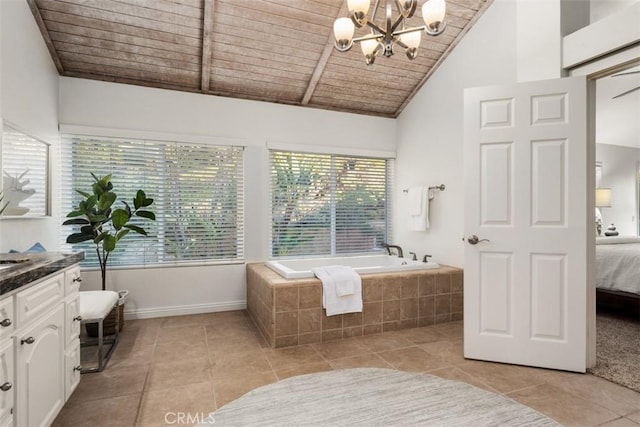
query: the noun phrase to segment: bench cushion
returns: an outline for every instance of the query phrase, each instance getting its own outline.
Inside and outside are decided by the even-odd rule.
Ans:
[[[112,309],[118,300],[118,296],[117,292],[111,291],[83,291],[79,293],[79,313],[83,320],[104,319]]]

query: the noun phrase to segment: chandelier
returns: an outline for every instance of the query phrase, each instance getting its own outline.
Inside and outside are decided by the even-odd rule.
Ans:
[[[412,60],[416,58],[422,31],[432,36],[440,35],[446,27],[444,20],[446,9],[445,0],[427,0],[422,7],[422,14],[425,25],[417,27],[406,27],[406,21],[414,15],[417,7],[418,0],[385,0],[385,22],[382,27],[375,23],[375,16],[378,9],[379,0],[375,1],[371,17],[367,18],[371,0],[346,0],[350,16],[338,18],[334,23],[335,48],[342,53],[350,50],[354,42],[359,43],[366,60],[367,65],[371,65],[380,54],[389,57],[393,55],[394,44],[404,48],[408,58]],[[361,28],[367,25],[371,30],[370,34],[361,37],[353,38],[356,27]],[[395,6],[398,15],[394,20],[392,2]]]

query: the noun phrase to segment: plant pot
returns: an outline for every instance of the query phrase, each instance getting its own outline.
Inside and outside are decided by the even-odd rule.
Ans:
[[[115,335],[116,311],[115,307],[105,318],[103,322],[103,336]],[[127,289],[122,291],[118,291],[119,296],[118,309],[119,332],[123,331],[124,323],[124,308],[129,292]],[[85,327],[87,335],[94,338],[98,336],[98,323],[86,323]]]

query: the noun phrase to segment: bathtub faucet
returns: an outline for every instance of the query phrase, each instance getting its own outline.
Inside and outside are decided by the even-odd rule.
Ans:
[[[402,248],[398,245],[392,245],[385,243],[384,243],[380,246],[385,247],[389,255],[392,255],[391,248],[396,249],[397,253],[397,255],[399,258],[403,258],[403,252]]]

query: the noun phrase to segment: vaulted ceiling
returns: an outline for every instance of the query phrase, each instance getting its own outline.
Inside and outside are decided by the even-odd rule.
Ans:
[[[417,58],[411,62],[400,49],[392,58],[379,57],[373,65],[367,66],[358,46],[344,54],[334,49],[333,22],[338,17],[347,16],[346,0],[27,0],[60,75],[161,88],[390,117],[396,117],[488,6],[491,0],[447,0],[446,29],[439,37],[424,36]],[[419,6],[409,25],[423,25]],[[377,16],[384,16],[382,0]],[[358,30],[356,36],[363,35],[365,30]]]

